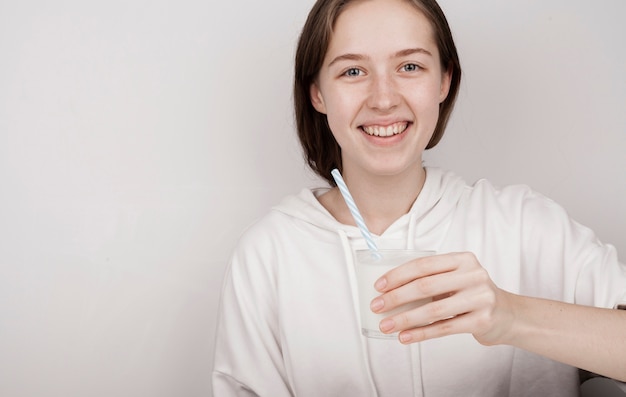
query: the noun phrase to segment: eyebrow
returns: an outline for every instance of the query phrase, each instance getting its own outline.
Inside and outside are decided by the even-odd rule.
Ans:
[[[412,48],[401,50],[395,53],[391,58],[398,58],[407,56],[419,53],[427,55],[432,57],[432,52],[420,47]],[[336,57],[329,63],[328,67],[330,67],[337,62],[346,60],[353,61],[357,61],[366,60],[370,58],[364,55],[358,54],[348,53]]]
[[[396,59],[398,57],[402,57],[415,54],[417,53],[421,53],[429,56],[433,56],[431,52],[423,48],[410,48],[412,49],[407,49],[399,51],[395,55]]]

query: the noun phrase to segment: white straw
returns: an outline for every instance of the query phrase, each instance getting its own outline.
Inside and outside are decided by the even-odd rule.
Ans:
[[[333,169],[331,173],[352,215],[356,223],[368,246],[371,251],[378,254],[378,249],[368,229],[367,228],[363,218],[360,213],[338,169]]]

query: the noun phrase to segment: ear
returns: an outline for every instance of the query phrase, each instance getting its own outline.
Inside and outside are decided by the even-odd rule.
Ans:
[[[313,106],[317,111],[323,114],[326,114],[326,108],[323,97],[321,91],[315,82],[310,85],[310,99]]]
[[[452,67],[449,67],[444,73],[443,71],[440,89],[440,103],[442,103],[447,97],[448,96],[451,84],[452,73]]]

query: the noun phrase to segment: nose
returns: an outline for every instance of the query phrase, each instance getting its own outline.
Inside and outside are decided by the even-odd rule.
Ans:
[[[397,83],[389,76],[385,74],[374,75],[371,81],[368,103],[369,107],[381,111],[388,111],[395,108],[398,104],[400,99]]]

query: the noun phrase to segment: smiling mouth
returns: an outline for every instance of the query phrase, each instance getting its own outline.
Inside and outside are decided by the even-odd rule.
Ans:
[[[370,126],[362,126],[361,129],[367,134],[371,136],[383,137],[387,137],[400,134],[406,130],[409,124],[408,122],[401,122],[386,126],[378,126],[374,125]]]

